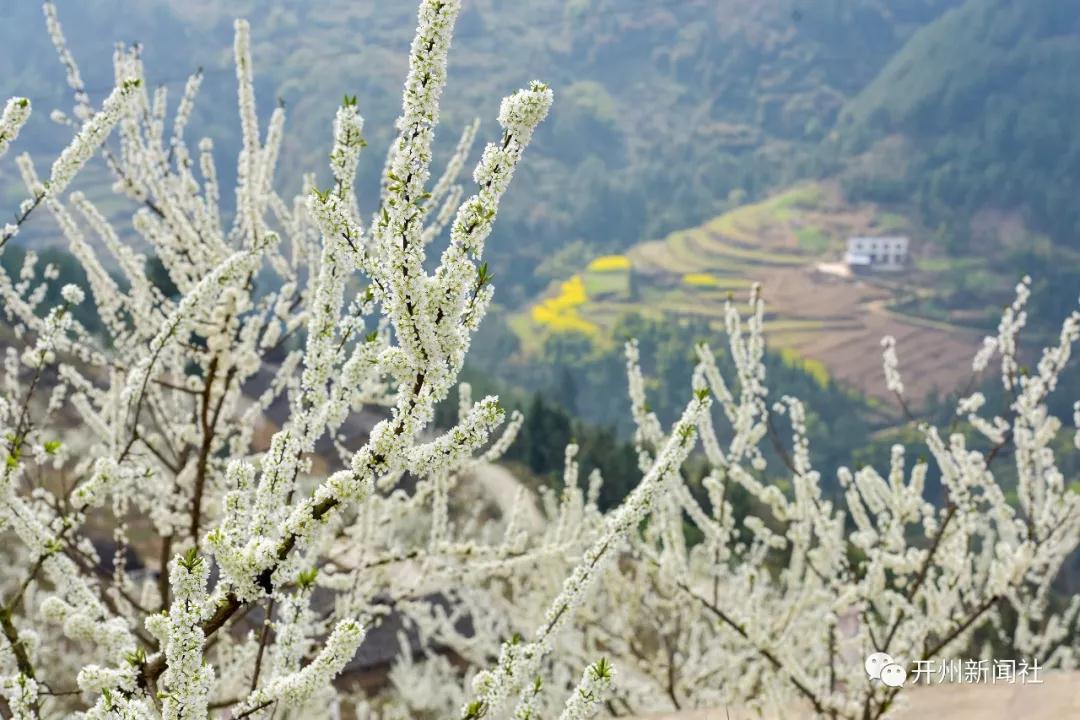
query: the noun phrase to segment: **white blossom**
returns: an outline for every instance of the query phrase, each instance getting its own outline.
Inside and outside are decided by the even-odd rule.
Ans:
[[[65,301],[73,305],[80,304],[84,298],[84,293],[78,286],[71,284],[66,284],[61,290],[61,294]]]
[[[607,697],[614,682],[614,670],[607,661],[602,659],[587,668],[578,684],[559,717],[559,720],[587,720],[595,716],[599,706]]]
[[[4,155],[13,142],[17,139],[20,130],[30,116],[31,106],[29,99],[22,97],[13,97],[8,100],[0,117],[0,158]]]
[[[883,366],[885,378],[885,383],[888,390],[899,395],[903,395],[904,391],[904,386],[899,371],[899,365],[896,350],[896,344],[895,339],[891,336],[885,336],[881,342],[883,350]]]

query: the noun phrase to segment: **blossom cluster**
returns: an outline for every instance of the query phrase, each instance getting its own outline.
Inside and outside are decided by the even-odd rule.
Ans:
[[[465,572],[474,556],[489,564],[512,551],[448,525],[448,493],[465,471],[497,461],[522,423],[518,413],[500,434],[505,416],[494,397],[469,404],[457,426],[431,436],[434,406],[449,394],[491,295],[481,250],[516,166],[553,98],[539,83],[504,100],[499,116],[504,135],[487,146],[473,176],[478,189],[467,201],[460,178],[480,124],[469,123],[444,172],[427,192],[440,99],[459,1],[423,0],[399,120],[371,230],[361,220],[354,179],[365,142],[358,101],[347,96],[335,116],[329,165],[336,185],[324,192],[305,179],[303,196],[286,201],[273,187],[286,113],[278,107],[263,130],[256,110],[250,26],[236,21],[234,49],[242,137],[233,225],[227,226],[212,141],[204,137],[191,149],[186,136],[203,77],[197,72],[186,81],[167,136],[168,92],[148,89],[139,47],[118,46],[113,58],[116,87],[100,105],[92,103],[53,4],[44,4],[46,25],[73,90],[74,110],[51,115],[75,134],[43,180],[27,154],[16,159],[28,194],[0,241],[1,248],[39,208],[51,215],[87,277],[86,287],[65,286],[56,309],[42,306],[58,273],[30,251],[18,279],[0,271],[3,314],[23,349],[7,348],[0,420],[6,441],[0,495],[0,531],[21,541],[3,552],[4,638],[0,659],[4,707],[22,718],[79,710],[90,716],[204,718],[218,709],[237,715],[268,715],[276,706],[325,707],[334,679],[347,668],[385,597],[407,606],[417,588],[380,582],[381,567],[342,548],[352,534],[386,526],[379,518],[396,517],[399,536],[380,535],[367,549],[391,553],[435,512],[421,546],[441,553],[429,563],[431,582]],[[130,200],[132,234],[115,226],[86,194],[68,191],[74,178],[98,154],[114,177],[113,190]],[[0,148],[6,153],[30,114],[29,100],[13,97],[0,116]],[[424,270],[425,247],[450,226],[451,247],[431,274]],[[276,404],[289,411],[264,445],[256,434]],[[72,309],[88,301],[103,331],[87,330]],[[328,442],[336,451],[339,468],[315,468]],[[406,473],[424,480],[411,495],[395,487]],[[176,293],[146,272],[152,255]],[[107,527],[116,553],[102,557],[100,527]],[[316,580],[338,596],[329,609],[315,590]],[[359,418],[383,415],[370,433],[357,432]],[[43,700],[41,686],[79,688]],[[244,634],[250,616],[265,616],[262,627]]]
[[[22,97],[15,97],[8,100],[0,117],[0,157],[2,157],[17,138],[22,127],[29,118],[31,111],[31,105],[29,99]]]

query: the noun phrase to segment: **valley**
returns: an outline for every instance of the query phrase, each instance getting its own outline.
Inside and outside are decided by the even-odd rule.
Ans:
[[[558,283],[528,309],[511,320],[526,353],[547,333],[582,333],[602,344],[615,321],[629,312],[674,322],[704,318],[714,330],[723,331],[725,303],[732,298],[743,313],[751,284],[760,282],[766,305],[765,330],[772,349],[811,372],[878,399],[890,399],[883,381],[880,340],[885,334],[896,337],[909,396],[919,402],[933,392],[956,388],[969,378],[971,358],[983,334],[962,325],[907,315],[891,308],[900,298],[934,296],[933,275],[919,268],[929,249],[914,239],[916,257],[902,273],[844,277],[824,271],[836,266],[848,236],[895,233],[907,230],[905,220],[870,203],[845,204],[837,187],[830,183],[805,183],[756,203],[744,205],[703,224],[633,246],[625,254],[597,258],[572,277]]]

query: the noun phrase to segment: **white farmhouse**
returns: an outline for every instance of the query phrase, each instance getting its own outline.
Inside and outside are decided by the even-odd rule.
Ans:
[[[901,270],[906,266],[909,243],[909,239],[905,236],[890,236],[886,237],[853,237],[848,239],[845,262],[853,272],[868,271],[896,271]]]

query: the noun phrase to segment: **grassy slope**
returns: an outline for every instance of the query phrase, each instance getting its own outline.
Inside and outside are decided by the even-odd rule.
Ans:
[[[778,268],[795,269],[840,255],[846,235],[874,228],[876,213],[872,207],[847,208],[840,202],[834,186],[808,182],[759,202],[741,206],[699,226],[670,233],[666,238],[637,244],[627,254],[633,269],[603,272],[584,270],[581,274],[587,297],[570,303],[575,313],[603,328],[624,312],[688,314],[721,320],[723,303],[735,292],[744,297],[749,285],[765,271]],[[800,327],[800,318],[775,316],[776,327],[790,331]],[[809,230],[822,240],[809,251],[801,240]],[[558,298],[558,287],[546,296]],[[808,325],[820,329],[822,323],[815,321]],[[519,330],[528,327],[518,322]]]

